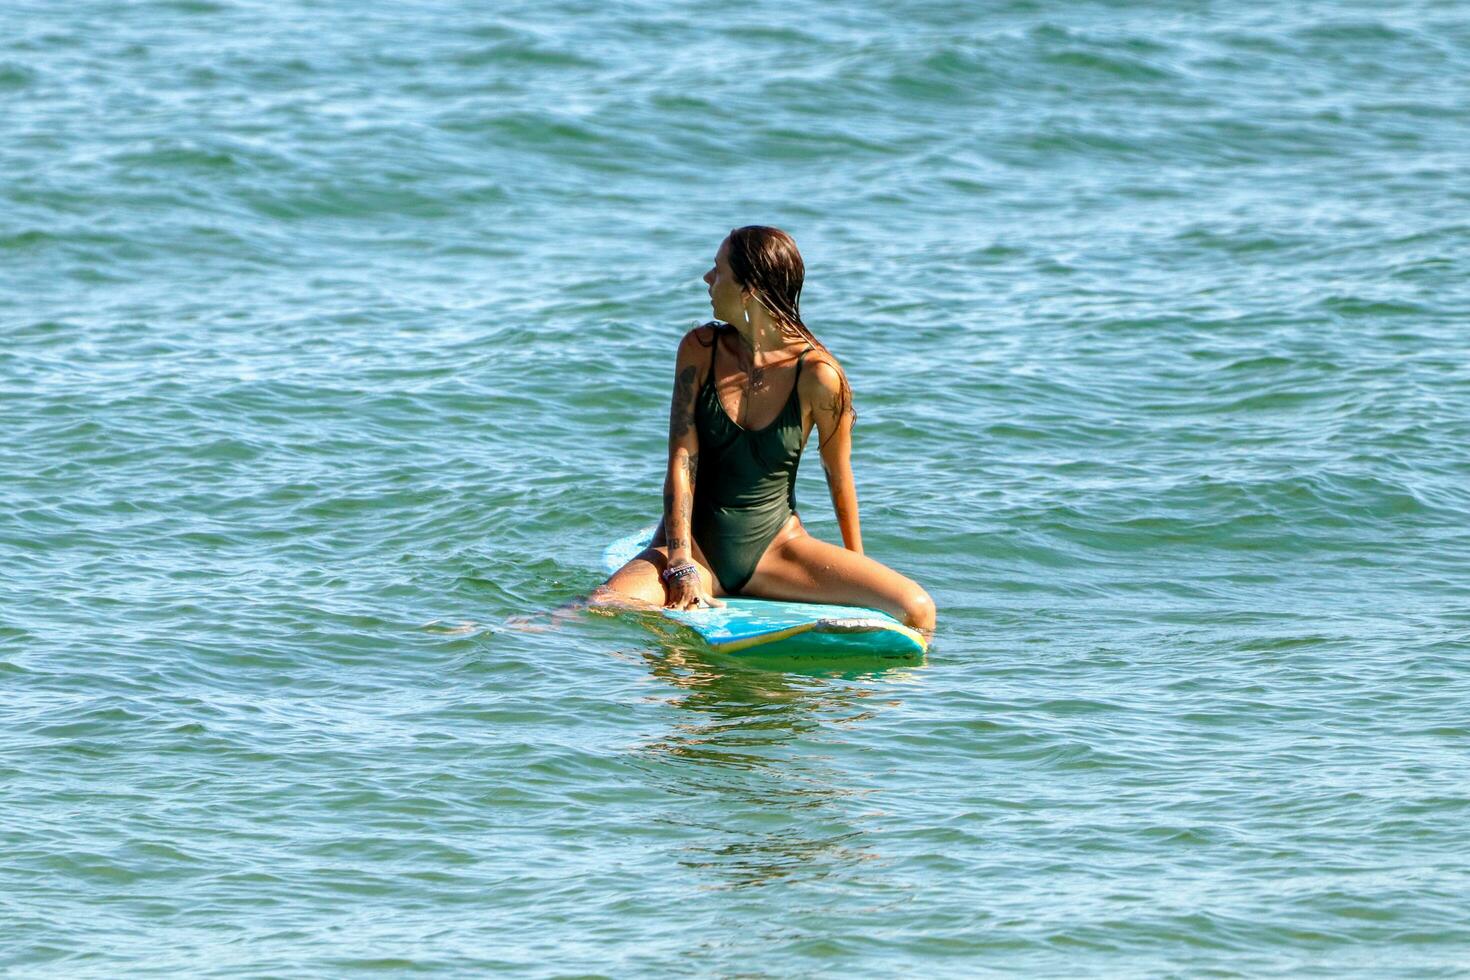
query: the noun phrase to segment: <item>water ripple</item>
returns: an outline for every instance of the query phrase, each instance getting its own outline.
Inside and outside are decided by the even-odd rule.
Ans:
[[[1452,6],[1432,0],[1193,12],[1174,6],[888,3],[728,8],[556,2],[475,14],[438,5],[93,1],[15,11],[0,47],[0,93],[11,95],[0,192],[0,395],[11,410],[0,454],[0,681],[5,687],[0,965],[19,975],[450,973],[955,974],[1456,973],[1466,959],[1463,754],[1467,588],[1465,260],[1466,108],[1446,81],[1470,71],[1470,38]],[[725,228],[756,220],[790,227],[808,262],[803,312],[846,365],[858,400],[854,455],[867,552],[923,582],[940,606],[940,635],[922,664],[765,664],[722,661],[658,618],[581,615],[537,631],[507,621],[587,593],[606,541],[658,513],[673,344],[709,313],[701,277]],[[836,539],[819,468],[809,461],[796,492],[809,527]]]

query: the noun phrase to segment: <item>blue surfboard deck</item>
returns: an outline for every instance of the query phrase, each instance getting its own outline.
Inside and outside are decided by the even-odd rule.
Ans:
[[[662,616],[694,631],[715,651],[727,654],[758,654],[778,657],[799,656],[894,658],[919,658],[928,648],[922,635],[881,610],[851,606],[726,597],[724,607],[687,610],[661,609]],[[649,527],[611,543],[604,553],[604,566],[609,575],[647,548],[655,528]]]

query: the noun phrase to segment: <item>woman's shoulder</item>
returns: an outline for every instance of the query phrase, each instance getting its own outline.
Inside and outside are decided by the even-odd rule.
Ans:
[[[712,348],[718,339],[720,327],[724,326],[715,320],[687,330],[681,339],[676,354],[676,371],[681,372],[691,367],[696,371],[698,384],[703,384],[705,376],[713,359]]]
[[[842,369],[830,352],[812,348],[803,355],[803,367],[797,379],[797,391],[803,403],[826,412],[837,411],[844,402],[844,385]]]
[[[818,348],[810,348],[802,354],[803,367],[802,378],[804,384],[824,389],[840,389],[842,379],[845,375],[845,371],[831,352]]]
[[[680,353],[689,348],[708,350],[716,341],[721,330],[727,326],[718,321],[710,321],[690,329],[680,340]]]

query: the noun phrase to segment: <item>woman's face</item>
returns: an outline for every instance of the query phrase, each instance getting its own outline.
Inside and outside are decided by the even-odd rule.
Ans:
[[[714,314],[717,318],[728,323],[739,323],[743,318],[743,296],[741,286],[737,283],[728,261],[729,249],[728,236],[721,244],[716,255],[713,267],[703,275],[703,279],[708,285]]]

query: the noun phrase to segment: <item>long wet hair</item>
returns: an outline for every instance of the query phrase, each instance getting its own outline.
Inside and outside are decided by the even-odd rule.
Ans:
[[[737,281],[743,286],[757,291],[757,299],[778,323],[795,331],[814,347],[827,355],[840,377],[838,418],[850,413],[856,419],[851,389],[845,374],[830,351],[801,320],[799,302],[804,279],[804,264],[794,240],[784,231],[771,226],[750,225],[734,229],[729,234],[729,263]]]

